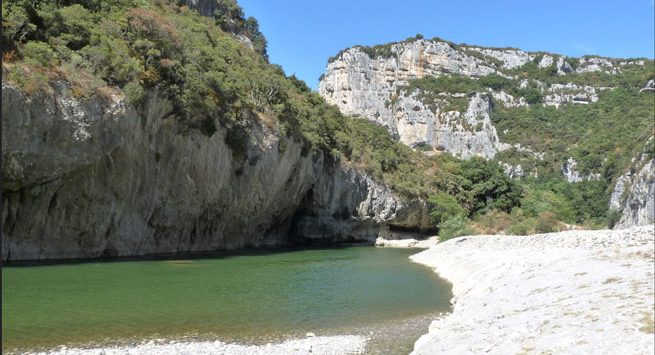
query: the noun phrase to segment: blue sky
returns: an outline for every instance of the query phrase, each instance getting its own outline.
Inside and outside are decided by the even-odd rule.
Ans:
[[[282,65],[287,74],[295,74],[316,90],[319,75],[323,73],[328,59],[341,49],[359,44],[372,45],[401,40],[419,33],[428,38],[436,36],[458,43],[503,47],[509,46],[531,51],[541,50],[573,56],[592,54],[614,57],[653,57],[655,49],[655,6],[652,0],[536,0],[459,0],[455,1],[399,0],[238,0],[247,16],[254,16],[259,22],[261,30],[268,40],[268,50],[271,62]]]

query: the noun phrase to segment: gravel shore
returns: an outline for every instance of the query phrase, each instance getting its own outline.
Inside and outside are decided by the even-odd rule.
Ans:
[[[426,249],[437,244],[439,240],[438,237],[431,237],[427,239],[418,240],[416,239],[385,239],[380,237],[376,239],[375,246],[378,247],[401,248],[421,248]]]
[[[413,354],[539,354],[544,353],[563,354],[654,354],[654,327],[654,229],[651,225],[620,230],[575,231],[527,236],[473,236],[457,238],[435,246],[411,257],[413,261],[432,267],[439,275],[453,282],[454,312],[432,322],[428,333],[416,342]]]
[[[303,339],[295,339],[276,344],[256,345],[245,345],[226,343],[219,341],[178,341],[158,342],[152,341],[131,346],[121,346],[98,348],[68,348],[62,347],[56,350],[40,353],[28,353],[28,355],[135,355],[165,355],[176,354],[213,355],[222,354],[229,355],[269,355],[316,354],[327,355],[358,354],[364,351],[367,339],[363,336],[346,335],[342,336],[309,336]]]

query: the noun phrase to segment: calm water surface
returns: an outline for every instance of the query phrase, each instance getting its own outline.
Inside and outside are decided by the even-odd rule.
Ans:
[[[133,261],[2,268],[2,318],[3,350],[48,348],[60,345],[104,344],[135,341],[151,338],[201,337],[256,343],[314,332],[318,334],[357,333],[356,329],[367,329],[367,333],[375,333],[375,325],[395,334],[413,319],[425,319],[420,322],[420,332],[400,341],[405,348],[413,343],[418,335],[427,331],[430,315],[443,311],[449,311],[450,285],[427,268],[410,262],[407,257],[418,250],[349,247],[337,249],[318,249],[232,256],[209,259],[158,261]]]

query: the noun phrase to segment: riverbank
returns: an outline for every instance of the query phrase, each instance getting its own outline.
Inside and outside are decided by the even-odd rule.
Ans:
[[[366,337],[353,335],[333,336],[313,336],[309,334],[307,338],[289,340],[281,343],[261,345],[245,345],[215,341],[150,341],[129,346],[120,346],[97,348],[71,348],[61,347],[56,350],[39,353],[25,353],[29,355],[95,355],[99,354],[108,355],[144,354],[151,355],[184,354],[204,355],[217,354],[243,355],[296,354],[316,354],[325,355],[358,354],[363,352],[367,341]]]
[[[398,248],[417,248],[426,249],[431,247],[437,245],[439,241],[438,237],[432,237],[425,239],[417,239],[413,238],[405,239],[385,239],[379,236],[376,240],[374,245],[377,247]]]
[[[653,225],[620,230],[575,231],[527,236],[474,236],[457,238],[435,246],[411,257],[413,261],[432,267],[441,276],[453,283],[454,309],[453,314],[434,320],[428,332],[416,342],[413,354],[472,353],[503,354],[536,353],[559,353],[654,354],[654,230]]]

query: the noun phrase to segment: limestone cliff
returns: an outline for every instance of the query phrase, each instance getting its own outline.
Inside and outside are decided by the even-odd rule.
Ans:
[[[619,177],[616,182],[614,189],[611,195],[609,205],[611,209],[618,210],[621,214],[619,221],[615,224],[614,229],[620,229],[635,226],[652,224],[655,223],[655,158],[650,158],[644,153],[640,158],[636,160],[632,169]]]
[[[558,107],[565,105],[585,105],[599,101],[598,92],[610,88],[566,82],[566,75],[598,71],[608,74],[615,74],[630,66],[644,66],[644,60],[626,60],[592,57],[577,58],[575,69],[564,56],[539,52],[527,52],[514,48],[497,49],[455,44],[438,39],[426,40],[419,37],[401,42],[372,47],[357,46],[343,50],[329,61],[319,83],[319,92],[326,101],[339,107],[344,114],[365,118],[386,127],[395,138],[411,147],[430,147],[437,151],[444,151],[465,159],[476,155],[491,159],[499,152],[517,146],[501,142],[489,115],[495,104],[506,108],[525,107],[533,104]],[[474,82],[492,74],[520,82],[520,89],[530,88],[541,97],[537,102],[529,102],[528,98],[507,92],[500,88],[479,87],[473,91],[452,92],[445,89],[426,98],[420,90],[410,90],[408,84],[414,80],[429,77],[464,77]],[[518,69],[531,70],[529,64],[536,64],[534,70],[550,70],[562,78],[561,83],[548,83],[524,77]],[[565,157],[561,164],[567,164]]]
[[[289,138],[282,141],[264,126],[256,125],[250,130],[245,155],[235,154],[226,142],[226,131],[220,127],[212,136],[188,128],[175,116],[171,103],[152,92],[138,109],[128,104],[120,91],[90,99],[76,99],[62,84],[48,93],[28,95],[3,82],[3,211],[3,260],[48,259],[126,256],[178,252],[188,252],[306,242],[307,238],[329,241],[373,240],[388,224],[420,229],[424,228],[425,206],[416,206],[397,197],[389,190],[349,167],[325,163],[321,152],[305,151],[302,143]],[[320,217],[322,224],[320,235],[313,229],[302,226],[316,216]]]
[[[455,44],[439,39],[426,40],[418,36],[404,41],[371,47],[357,46],[343,50],[330,59],[319,83],[319,92],[326,101],[339,107],[343,113],[375,122],[383,126],[399,141],[415,149],[431,154],[446,152],[463,159],[479,156],[497,160],[509,177],[518,178],[552,174],[558,171],[570,183],[618,178],[603,176],[607,150],[598,151],[598,161],[591,164],[584,160],[591,152],[578,149],[578,142],[572,140],[553,149],[553,136],[550,132],[543,138],[537,131],[533,140],[526,132],[532,129],[530,122],[512,125],[513,118],[527,117],[529,112],[540,112],[531,118],[538,121],[556,120],[574,113],[567,125],[579,131],[583,125],[574,122],[582,119],[584,109],[572,109],[572,105],[587,106],[595,110],[618,88],[625,90],[624,81],[651,76],[646,59],[616,59],[591,56],[576,58],[541,52],[528,52],[511,48],[500,49]],[[611,205],[624,213],[619,226],[653,223],[652,164],[643,162],[638,165],[639,173],[620,177]],[[651,78],[640,91],[631,93],[634,98],[655,87]],[[582,132],[561,130],[557,137],[579,136]],[[642,138],[638,141],[620,142],[628,147],[643,144]],[[620,131],[610,138],[620,140],[624,132]],[[607,78],[599,82],[596,72]],[[623,158],[619,169],[627,168]],[[532,111],[531,106],[542,106],[539,110]],[[584,172],[581,167],[595,165]],[[643,121],[643,112],[635,118]],[[618,125],[612,121],[610,129]]]
[[[410,80],[430,75],[439,75],[445,73],[452,73],[470,76],[481,76],[493,73],[495,69],[484,61],[456,50],[446,42],[418,40],[406,43],[396,44],[391,47],[394,55],[387,57],[371,57],[360,48],[356,47],[344,51],[333,61],[329,63],[325,74],[319,84],[319,92],[330,103],[337,105],[344,114],[364,117],[385,126],[400,141],[411,146],[424,143],[447,150],[465,158],[474,155],[480,155],[491,158],[497,150],[498,139],[495,131],[488,121],[489,100],[486,96],[474,95],[465,113],[443,108],[435,110],[429,108],[417,99],[416,93],[411,92],[398,95],[397,91]],[[482,124],[477,133],[470,134],[459,121],[471,122],[473,126]]]

